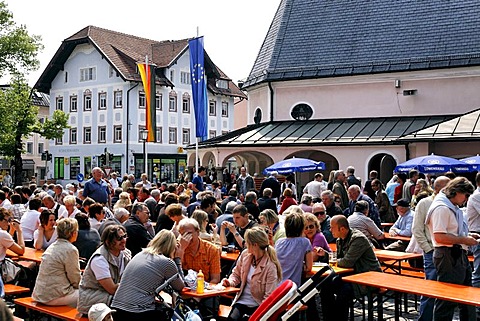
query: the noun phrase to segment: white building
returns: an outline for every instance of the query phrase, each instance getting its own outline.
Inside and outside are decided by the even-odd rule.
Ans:
[[[195,141],[195,122],[190,81],[190,60],[187,39],[172,41],[155,41],[92,26],[88,26],[70,37],[65,39],[35,85],[38,91],[50,94],[50,113],[59,108],[69,114],[69,129],[65,130],[63,138],[51,143],[49,152],[53,154],[49,177],[59,180],[75,180],[80,172],[87,178],[93,166],[107,166],[120,173],[134,173],[137,177],[144,171],[142,131],[145,127],[145,95],[136,63],[144,62],[147,55],[156,67],[156,143],[146,143],[149,176],[160,177],[161,181],[173,182],[186,168],[186,153],[182,149]],[[247,98],[236,85],[216,66],[205,52],[205,65],[208,87],[209,112],[208,127],[209,138],[224,134],[233,129],[233,117],[234,97]],[[107,165],[100,157],[106,150],[114,156]]]

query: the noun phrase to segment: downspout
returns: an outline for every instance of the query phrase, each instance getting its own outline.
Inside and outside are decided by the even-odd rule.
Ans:
[[[126,162],[126,169],[125,173],[129,174],[129,137],[130,127],[129,108],[130,110],[129,101],[129,95],[131,90],[138,86],[139,83],[136,83],[135,85],[127,90],[127,94],[126,101],[127,99],[126,112],[127,116],[126,133],[126,158],[125,156]]]
[[[272,87],[271,82],[268,82],[268,84],[270,91],[270,122],[273,122],[274,118],[273,116],[274,108],[273,99],[274,101],[274,91]]]
[[[405,146],[406,157],[406,161],[410,160],[410,156],[409,145],[408,147],[409,143],[406,143]]]

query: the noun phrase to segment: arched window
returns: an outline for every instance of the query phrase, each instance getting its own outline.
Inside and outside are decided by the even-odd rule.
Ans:
[[[255,111],[254,122],[255,124],[259,124],[261,122],[262,118],[262,112],[260,108],[257,108]]]
[[[305,104],[298,104],[292,109],[291,113],[291,117],[296,120],[307,120],[311,118],[313,114],[313,110],[309,105]]]

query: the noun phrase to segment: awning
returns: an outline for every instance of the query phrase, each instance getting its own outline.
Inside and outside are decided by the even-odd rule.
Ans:
[[[338,145],[405,144],[399,139],[410,137],[414,134],[426,129],[434,127],[457,118],[462,115],[416,116],[396,117],[324,119],[320,120],[296,121],[277,121],[252,125],[231,132],[199,143],[199,147],[218,147],[227,146],[231,147],[260,146],[283,146]]]

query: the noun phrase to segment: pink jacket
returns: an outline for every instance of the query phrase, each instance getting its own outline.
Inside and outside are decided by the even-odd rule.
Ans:
[[[260,305],[273,291],[278,286],[279,282],[277,278],[277,266],[272,262],[267,254],[265,254],[257,265],[253,274],[252,275],[250,283],[251,294],[254,300]],[[253,254],[248,253],[248,250],[244,250],[241,254],[237,262],[237,263],[228,279],[231,286],[236,286],[241,283],[240,291],[233,302],[233,305],[242,294],[246,283],[249,270],[252,264]],[[270,251],[274,249],[270,247]]]

